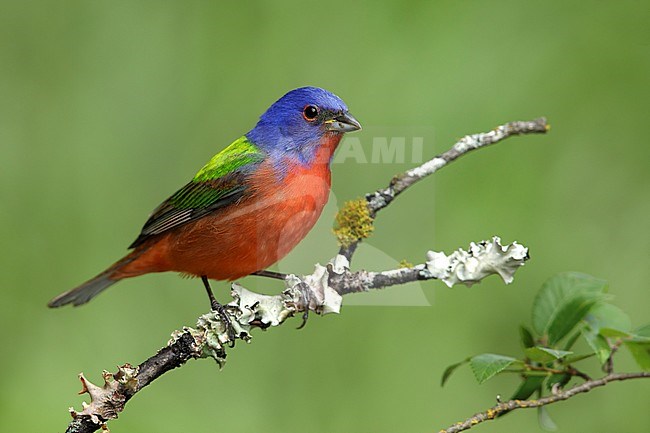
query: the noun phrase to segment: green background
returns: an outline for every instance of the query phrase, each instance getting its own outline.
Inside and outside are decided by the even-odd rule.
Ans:
[[[267,431],[272,432],[434,432],[493,404],[496,395],[509,396],[518,379],[509,375],[478,386],[468,369],[460,370],[443,389],[438,382],[446,365],[483,351],[519,355],[517,324],[530,322],[530,305],[545,278],[570,269],[608,279],[617,302],[638,326],[648,321],[650,266],[648,100],[650,96],[650,8],[647,1],[599,2],[271,2],[0,1],[0,266],[2,353],[0,360],[0,431],[62,431],[69,418],[67,406],[82,407],[77,372],[99,382],[101,371],[125,362],[138,363],[164,345],[171,330],[191,324],[208,306],[201,284],[166,273],[125,281],[83,308],[48,310],[44,305],[52,296],[91,277],[123,254],[153,207],[188,180],[208,158],[250,128],[266,107],[289,89],[309,84],[324,87],[340,95],[366,128],[356,138],[371,147],[374,134],[424,135],[424,156],[430,158],[467,133],[485,131],[505,121],[547,116],[553,128],[548,136],[515,138],[465,157],[409,191],[378,217],[375,234],[356,259],[358,264],[377,269],[394,266],[401,258],[420,263],[427,249],[450,251],[496,234],[530,246],[531,259],[509,287],[493,276],[475,287],[449,289],[438,281],[421,284],[430,307],[344,306],[341,316],[313,317],[303,331],[295,331],[298,319],[256,337],[250,345],[239,344],[222,372],[209,360],[193,361],[157,381],[128,404],[127,410],[109,425],[113,432]],[[649,420],[650,382],[636,381],[614,384],[549,408],[561,432],[607,431],[646,432]],[[410,164],[358,164],[350,158],[333,166],[333,202],[314,231],[280,268],[308,273],[314,263],[329,260],[336,249],[330,230],[336,204],[377,188]],[[538,431],[535,412],[520,411],[475,429],[484,432]],[[277,293],[276,282],[248,279],[246,286]],[[620,371],[637,368],[625,352],[616,365]],[[586,362],[586,370],[598,375],[598,367]],[[227,300],[225,285],[220,283],[220,298]]]

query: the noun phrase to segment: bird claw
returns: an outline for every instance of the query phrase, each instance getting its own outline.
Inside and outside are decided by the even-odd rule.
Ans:
[[[203,275],[201,278],[207,293],[210,300],[212,310],[218,313],[226,329],[228,337],[228,346],[232,349],[235,345],[235,341],[236,337],[235,330],[229,317],[228,316],[226,311],[222,304],[219,303],[214,296],[207,276]]]
[[[302,316],[302,322],[297,328],[298,330],[304,328],[307,322],[309,315],[310,308],[310,304],[312,299],[312,289],[306,283],[302,282],[299,284],[300,298],[299,305],[302,305],[304,309]]]
[[[235,330],[229,317],[224,306],[215,300],[211,302],[212,306],[212,310],[216,312],[219,316],[226,329],[228,337],[228,346],[231,348],[235,347],[236,335]]]
[[[295,329],[299,330],[304,328],[307,322],[307,320],[309,316],[309,310],[307,310],[303,312],[302,317],[302,323]]]

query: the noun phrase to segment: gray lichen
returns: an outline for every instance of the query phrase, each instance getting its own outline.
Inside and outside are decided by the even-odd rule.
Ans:
[[[83,386],[79,394],[87,393],[90,397],[90,403],[82,402],[82,411],[78,412],[71,408],[69,410],[73,418],[81,416],[89,416],[93,423],[104,426],[106,420],[117,418],[117,414],[122,410],[126,400],[123,390],[126,389],[134,390],[137,385],[136,377],[138,372],[137,367],[132,367],[129,363],[118,367],[118,372],[113,374],[105,370],[102,373],[104,383],[101,387],[94,384],[85,377],[83,373],[78,376]]]
[[[318,314],[339,313],[341,305],[341,296],[335,290],[328,286],[329,272],[342,273],[347,270],[348,263],[344,256],[338,256],[329,263],[327,267],[317,264],[313,274],[300,277],[290,274],[285,281],[286,289],[278,295],[265,295],[250,291],[235,282],[231,287],[232,301],[224,306],[237,339],[248,342],[252,339],[251,331],[254,327],[265,328],[282,324],[285,320],[299,312],[310,310]],[[218,313],[212,311],[198,318],[196,328],[185,328],[181,331],[174,331],[169,345],[183,334],[189,332],[198,344],[197,351],[204,357],[213,357],[221,369],[226,363],[226,349],[232,344],[226,326]]]
[[[515,271],[529,259],[527,248],[515,242],[509,245],[503,246],[499,237],[494,236],[491,241],[472,242],[468,251],[459,249],[448,256],[441,252],[428,251],[427,255],[426,268],[434,277],[441,280],[450,287],[460,283],[470,286],[478,282],[489,275],[498,274],[507,285],[513,281]]]

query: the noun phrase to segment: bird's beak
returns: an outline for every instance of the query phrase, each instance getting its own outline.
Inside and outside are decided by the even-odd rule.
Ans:
[[[347,113],[337,114],[334,118],[325,122],[327,125],[327,129],[331,131],[341,132],[341,133],[354,131],[362,129],[361,125],[351,114]]]

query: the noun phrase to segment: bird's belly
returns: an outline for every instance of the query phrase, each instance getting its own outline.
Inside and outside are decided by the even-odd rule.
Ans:
[[[289,179],[281,189],[261,188],[259,193],[249,199],[213,216],[208,216],[185,226],[169,238],[169,246],[168,251],[171,270],[198,276],[205,275],[212,279],[225,280],[233,280],[265,268],[275,263],[291,251],[307,234],[317,221],[327,200],[329,192],[329,176],[302,176],[297,179]]]

